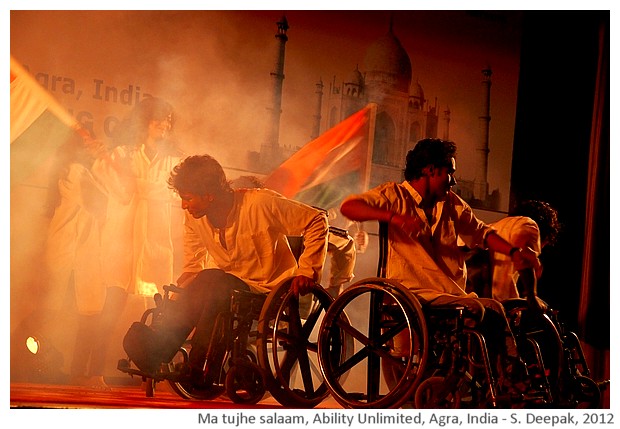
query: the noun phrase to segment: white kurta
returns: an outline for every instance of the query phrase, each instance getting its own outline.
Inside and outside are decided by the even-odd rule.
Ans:
[[[171,205],[175,197],[167,182],[171,170],[181,159],[177,156],[167,155],[159,153],[151,160],[146,156],[143,145],[138,149],[121,145],[112,152],[112,159],[121,160],[135,180],[135,189],[123,187],[116,172],[107,161],[101,160],[97,163],[95,170],[106,186],[110,194],[106,221],[102,235],[104,276],[106,285],[120,287],[131,293],[150,295],[163,285],[173,283],[173,245],[171,237]]]
[[[514,246],[521,248],[529,247],[539,256],[541,252],[540,234],[538,226],[535,221],[528,217],[518,216],[512,216],[501,219],[492,224],[499,235]],[[511,257],[506,255],[500,254],[495,252],[491,252],[491,258],[493,270],[493,279],[492,288],[493,298],[502,301],[513,298],[520,298],[517,286],[519,274],[515,269]]]
[[[465,290],[467,273],[463,253],[459,249],[457,241],[459,237],[471,248],[484,247],[487,234],[493,229],[477,219],[469,205],[453,192],[449,192],[445,199],[436,204],[433,214],[433,222],[429,222],[421,206],[422,196],[406,181],[400,184],[394,183],[387,183],[358,195],[351,195],[346,199],[360,199],[372,206],[405,216],[416,216],[423,222],[423,226],[417,237],[411,237],[398,228],[388,228],[388,254],[387,277],[398,281],[408,288],[414,290],[417,296],[426,301],[430,302],[442,295],[462,297],[478,297],[473,293],[467,294]]]
[[[267,292],[286,279],[298,275],[303,275],[320,281],[327,248],[327,217],[323,212],[299,202],[287,199],[269,189],[242,189],[234,191],[234,203],[223,232],[213,227],[206,216],[196,219],[186,213],[185,220],[184,247],[184,272],[198,272],[206,268],[218,268],[243,280],[256,292]],[[304,250],[297,262],[290,248],[286,236],[299,236],[304,235]],[[220,235],[222,235],[227,246],[222,245]]]
[[[49,226],[46,251],[46,262],[49,278],[49,301],[52,309],[58,310],[62,308],[72,273],[74,278],[76,304],[79,313],[87,315],[96,314],[102,310],[106,292],[102,277],[100,250],[100,237],[101,221],[105,213],[105,193],[98,185],[88,169],[80,164],[75,163],[70,165],[67,177],[62,179],[58,183],[61,199]]]

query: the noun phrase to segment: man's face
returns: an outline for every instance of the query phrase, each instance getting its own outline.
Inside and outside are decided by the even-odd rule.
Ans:
[[[454,158],[451,158],[451,167],[445,167],[435,168],[431,177],[430,183],[432,195],[439,199],[444,197],[456,183],[454,176],[456,169],[456,163]]]
[[[202,217],[206,215],[208,210],[212,206],[213,202],[213,197],[208,194],[202,196],[187,192],[179,192],[182,204],[182,209],[187,210],[190,215],[197,219]]]
[[[156,141],[161,140],[167,138],[170,131],[172,127],[172,115],[169,116],[163,119],[159,120],[152,119],[154,120],[149,121],[148,132],[150,137]]]

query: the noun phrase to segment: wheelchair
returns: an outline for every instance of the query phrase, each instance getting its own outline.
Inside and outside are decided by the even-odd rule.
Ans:
[[[545,404],[549,401],[547,391],[541,388],[526,394],[512,392],[502,387],[491,360],[484,336],[475,329],[475,322],[463,306],[423,306],[414,294],[400,283],[385,278],[387,258],[387,224],[379,223],[379,264],[377,277],[361,280],[352,285],[337,298],[328,309],[324,317],[319,338],[319,361],[326,384],[333,398],[345,408],[505,408],[517,403],[521,406]],[[352,336],[356,342],[353,353],[349,356],[336,352],[344,335]],[[367,318],[356,320],[352,317],[356,312],[368,314]],[[342,378],[353,371],[359,372],[361,376]],[[351,316],[351,320],[345,317],[346,312]]]
[[[542,314],[534,314],[529,310],[525,301],[521,299],[516,299],[503,302],[511,328],[515,336],[521,355],[533,374],[533,382],[537,382],[546,392],[549,406],[556,408],[599,408],[601,400],[601,390],[607,386],[608,382],[597,382],[593,380],[578,336],[567,328],[561,321],[557,310],[548,309]]]
[[[267,294],[235,290],[231,296],[230,311],[217,315],[211,346],[221,349],[220,375],[212,387],[204,389],[196,388],[183,374],[183,369],[187,367],[191,342],[191,334],[170,362],[162,362],[160,370],[148,374],[134,367],[130,358],[119,360],[117,369],[132,376],[140,376],[146,383],[146,396],[154,396],[156,382],[168,382],[174,392],[185,399],[204,400],[214,399],[225,393],[236,404],[254,404],[260,401],[267,391],[283,406],[298,408],[312,408],[324,400],[329,392],[323,381],[318,362],[317,332],[322,318],[333,299],[321,286],[313,288],[309,294],[298,298],[290,290],[290,280],[284,282]],[[164,295],[155,295],[156,307],[145,311],[140,322],[155,327],[168,306],[173,304],[169,296],[170,292],[183,293],[183,290],[173,285],[164,286]],[[338,354],[347,348],[343,346],[333,351]],[[338,361],[339,357],[334,355],[329,358]]]
[[[517,298],[502,302],[506,312],[510,327],[514,334],[520,354],[530,369],[533,383],[541,390],[545,392],[546,405],[555,408],[599,408],[601,399],[601,391],[608,386],[609,381],[597,382],[593,380],[578,336],[561,321],[558,311],[549,308],[541,314],[535,314],[528,307],[526,300]],[[491,287],[493,275],[489,251],[469,252],[467,260],[469,279],[468,290],[476,292],[480,296],[490,297],[492,293]],[[520,292],[525,290],[521,280],[517,286]],[[536,277],[530,274],[532,281],[536,281]]]

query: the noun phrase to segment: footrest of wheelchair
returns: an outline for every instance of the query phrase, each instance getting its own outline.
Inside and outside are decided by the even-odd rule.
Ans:
[[[117,365],[117,369],[122,372],[126,373],[132,376],[138,376],[144,378],[148,378],[152,379],[156,381],[162,381],[167,380],[175,382],[180,382],[189,380],[189,376],[188,374],[172,371],[168,371],[146,372],[136,368],[132,367],[130,359],[120,359]]]
[[[523,402],[525,402],[529,404],[544,404],[548,402],[546,395],[545,395],[541,392],[534,392],[532,393],[528,393],[523,395]]]
[[[501,394],[495,397],[497,405],[502,404],[512,405],[517,404],[544,404],[548,402],[544,394],[540,392],[530,392],[522,394],[512,393]]]
[[[122,372],[126,373],[132,376],[139,376],[147,378],[155,378],[154,374],[150,374],[138,369],[131,366],[131,362],[127,359],[120,359],[117,365],[117,369]]]

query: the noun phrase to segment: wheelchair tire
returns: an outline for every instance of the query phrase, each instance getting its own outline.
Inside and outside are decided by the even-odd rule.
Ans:
[[[397,408],[413,399],[413,393],[421,380],[428,353],[428,337],[425,318],[419,301],[400,283],[381,278],[371,278],[357,282],[346,289],[332,304],[324,317],[319,338],[319,363],[331,395],[345,408]],[[334,349],[339,348],[341,338],[353,337],[355,352],[338,360],[333,358]],[[350,314],[365,314],[361,320],[350,320],[344,316]],[[399,349],[398,344],[406,345]]]
[[[333,299],[322,287],[314,288],[311,292],[313,304],[307,314],[300,314],[299,299],[290,292],[290,280],[280,285],[269,294],[264,304],[258,321],[257,354],[259,365],[263,370],[267,389],[276,400],[284,406],[298,408],[313,408],[324,400],[329,393],[324,383],[318,362],[318,331],[321,320]]]
[[[229,398],[234,402],[240,404],[256,404],[262,399],[266,391],[264,380],[260,368],[255,364],[249,362],[239,362],[231,366],[226,374],[225,385],[226,392]]]
[[[520,356],[529,368],[530,376],[534,376],[532,387],[545,397],[545,402],[554,405],[559,406],[562,397],[561,386],[561,377],[569,371],[565,364],[564,351],[566,347],[557,326],[547,314],[533,314],[528,308],[526,303],[522,300],[510,300],[506,306],[506,311],[511,329],[515,336]]]
[[[217,398],[224,392],[224,387],[215,385],[208,388],[195,388],[191,382],[185,381],[175,381],[167,380],[172,390],[181,397],[185,399],[198,400],[209,400]],[[190,344],[186,344],[183,348],[181,348],[173,358],[172,362],[177,366],[186,365],[188,360]]]

